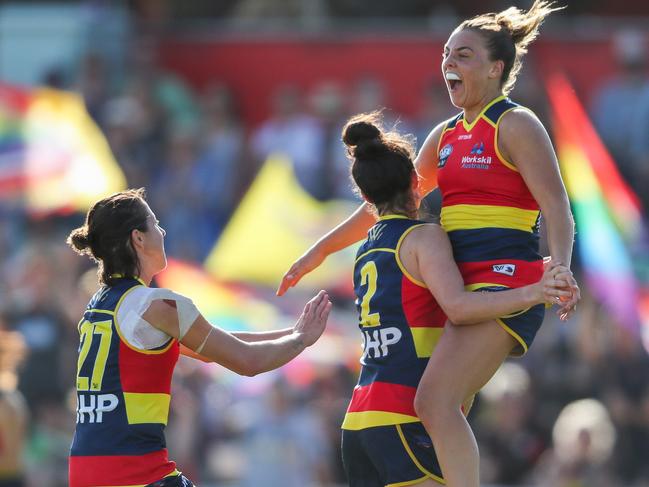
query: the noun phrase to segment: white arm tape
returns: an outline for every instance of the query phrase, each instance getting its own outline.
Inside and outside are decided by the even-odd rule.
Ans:
[[[153,288],[147,298],[145,306],[143,306],[143,310],[147,310],[153,300],[175,300],[178,317],[179,329],[179,335],[178,339],[181,340],[200,314],[198,309],[194,304],[191,299],[176,293],[168,289],[158,288]]]

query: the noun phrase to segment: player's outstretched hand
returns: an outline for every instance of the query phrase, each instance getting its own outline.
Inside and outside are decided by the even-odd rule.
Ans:
[[[292,265],[283,277],[281,282],[276,292],[277,296],[282,296],[289,288],[294,286],[299,282],[302,277],[316,268],[323,262],[326,256],[314,247],[312,247],[296,261]]]
[[[332,307],[332,304],[327,293],[322,290],[307,303],[300,317],[296,323],[293,332],[302,335],[304,342],[307,347],[315,343],[325,330],[328,317]]]

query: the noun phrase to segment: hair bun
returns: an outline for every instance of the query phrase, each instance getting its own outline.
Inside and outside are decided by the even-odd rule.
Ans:
[[[365,121],[358,121],[347,126],[343,135],[343,142],[348,146],[356,146],[360,145],[364,142],[377,141],[381,139],[381,130],[375,125]]]
[[[76,251],[81,254],[86,254],[91,253],[91,246],[90,237],[86,226],[82,226],[72,231],[69,236],[67,240],[68,244]]]
[[[372,159],[377,157],[386,152],[387,148],[383,141],[377,138],[367,140],[361,140],[358,145],[353,148],[353,155],[358,159]]]

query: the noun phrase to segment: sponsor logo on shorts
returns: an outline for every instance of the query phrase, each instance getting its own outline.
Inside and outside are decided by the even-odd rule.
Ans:
[[[493,272],[502,274],[510,276],[514,275],[516,269],[516,265],[514,264],[496,264],[492,266]]]

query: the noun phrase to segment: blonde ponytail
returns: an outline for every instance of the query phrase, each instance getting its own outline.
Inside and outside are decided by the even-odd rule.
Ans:
[[[514,6],[500,12],[483,14],[463,22],[457,30],[471,29],[478,32],[486,39],[491,61],[502,60],[504,64],[503,74],[501,78],[501,85],[505,94],[509,93],[514,86],[518,74],[522,66],[522,58],[527,52],[527,48],[538,36],[540,26],[548,15],[566,7],[555,7],[554,1],[536,0],[528,11],[523,11]]]

